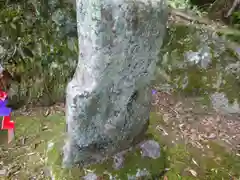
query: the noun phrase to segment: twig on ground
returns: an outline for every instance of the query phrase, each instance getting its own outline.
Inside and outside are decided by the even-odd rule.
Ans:
[[[240,6],[240,0],[234,0],[234,1],[226,16],[224,17],[228,17],[231,16],[233,12],[236,8],[239,4]]]

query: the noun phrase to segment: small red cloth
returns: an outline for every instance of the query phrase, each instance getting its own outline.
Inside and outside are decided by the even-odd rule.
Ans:
[[[2,125],[2,129],[7,129],[5,130],[9,129],[7,130],[11,129],[14,129],[15,126],[13,121],[11,121],[11,116],[10,115],[8,116],[3,116]]]
[[[4,129],[8,130],[8,143],[10,143],[14,137],[14,123],[15,122],[11,121],[11,114],[7,116],[3,116],[2,123],[1,122],[2,126],[1,129],[5,130]],[[0,101],[4,101],[7,97],[7,93],[1,90],[0,91]]]
[[[0,100],[4,101],[6,99],[7,95],[7,93],[1,90],[0,91]]]

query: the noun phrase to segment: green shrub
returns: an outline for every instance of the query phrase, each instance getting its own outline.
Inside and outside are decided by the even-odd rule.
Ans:
[[[22,77],[22,81],[18,88],[15,87],[15,98],[10,99],[13,104],[22,102],[27,103],[39,103],[50,104],[60,100],[64,97],[65,86],[74,72],[77,60],[77,35],[75,14],[75,10],[71,4],[62,1],[46,0],[37,1],[31,0],[22,0],[18,1],[10,0],[0,4],[0,56],[1,62],[10,72],[20,74]]]

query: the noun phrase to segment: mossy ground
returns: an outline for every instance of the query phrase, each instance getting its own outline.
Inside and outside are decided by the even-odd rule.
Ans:
[[[160,136],[158,136],[159,132],[153,128],[149,128],[162,145],[164,146],[169,165],[170,170],[165,174],[169,179],[178,180],[182,179],[186,180],[191,179],[207,180],[234,179],[240,178],[240,172],[239,174],[240,164],[240,158],[226,152],[223,147],[212,141],[208,142],[209,149],[200,150],[190,145],[185,143],[183,139],[176,141],[175,134],[169,134],[167,137],[163,138]],[[167,129],[168,128],[170,129],[164,122],[161,116],[156,114],[157,113],[152,113],[151,122],[153,126],[161,124]],[[196,177],[191,173],[191,169],[198,173]],[[172,140],[176,142],[172,143]]]
[[[46,179],[44,174],[47,170],[45,167],[46,147],[48,141],[58,139],[60,134],[64,132],[64,117],[62,113],[55,113],[46,117],[44,117],[42,109],[40,110],[35,110],[31,114],[21,115],[17,113],[13,114],[12,118],[15,123],[16,128],[15,131],[15,138],[11,144],[7,145],[1,145],[1,149],[0,153],[2,164],[1,169],[8,169],[7,177],[4,179],[17,179],[22,180],[34,178],[41,179]]]
[[[222,147],[214,143],[210,143],[210,148],[207,156],[202,156],[202,152],[184,143],[184,141],[176,141],[172,143],[175,138],[173,133],[163,137],[155,127],[160,124],[165,125],[161,117],[153,112],[151,115],[151,121],[149,129],[147,133],[147,138],[154,139],[160,143],[161,147],[161,156],[158,160],[153,160],[141,157],[139,150],[137,149],[126,154],[125,161],[125,167],[118,171],[112,169],[112,160],[110,159],[103,164],[93,165],[85,169],[75,168],[68,170],[61,169],[61,161],[62,155],[61,150],[64,140],[65,122],[63,113],[55,112],[46,117],[38,110],[30,115],[13,115],[16,125],[16,130],[15,139],[13,143],[9,145],[1,146],[1,169],[8,168],[8,175],[2,179],[17,179],[21,180],[34,178],[39,179],[50,179],[50,175],[54,175],[56,180],[71,180],[80,179],[88,171],[92,170],[104,179],[110,179],[106,172],[113,174],[118,175],[119,179],[127,179],[126,175],[136,174],[137,169],[147,169],[151,171],[152,175],[161,175],[165,168],[169,169],[165,174],[165,179],[174,180],[178,180],[182,179],[187,180],[198,179],[215,180],[235,178],[239,178],[240,159],[223,151]],[[53,142],[52,148],[46,148]],[[163,177],[156,178],[161,180]],[[151,176],[146,179],[152,179]]]

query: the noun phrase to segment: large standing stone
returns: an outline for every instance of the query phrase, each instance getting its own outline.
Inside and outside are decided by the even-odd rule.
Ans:
[[[63,162],[64,166],[71,166],[76,163],[83,165],[101,160],[105,157],[130,146],[139,135],[145,132],[148,123],[151,101],[151,96],[150,81],[153,76],[158,56],[158,52],[161,47],[165,32],[167,17],[167,6],[164,0],[76,0],[77,16],[77,24],[79,40],[79,47],[80,51],[78,65],[74,76],[67,88],[67,108],[66,112],[68,137],[64,149],[64,157]]]

